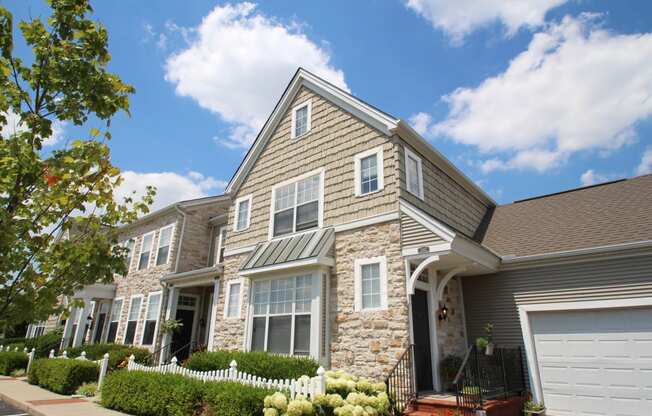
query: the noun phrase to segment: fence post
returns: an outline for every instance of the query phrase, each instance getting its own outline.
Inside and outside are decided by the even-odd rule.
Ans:
[[[86,352],[84,351],[82,351],[79,358],[81,360],[86,360]]]
[[[236,379],[237,371],[237,362],[234,360],[232,360],[230,364],[230,368],[229,377],[231,380],[235,380]]]
[[[35,357],[35,348],[32,348],[28,355],[28,362],[26,370],[26,374],[28,374],[32,363]]]
[[[63,360],[64,359],[65,359],[69,358],[67,356],[67,352],[65,349],[62,355]]]
[[[132,370],[134,368],[135,362],[135,356],[132,354],[129,358],[128,363],[128,367],[127,365],[128,370]]]
[[[170,362],[172,366],[172,372],[175,373],[176,373],[177,369],[176,367],[177,367],[178,360],[175,355],[170,361]]]
[[[316,394],[317,395],[326,393],[326,383],[325,370],[321,365],[317,370],[317,377],[315,377],[316,383],[315,387],[316,387],[315,395]]]
[[[105,376],[108,369],[109,359],[109,352],[105,353],[102,360],[101,359],[100,368],[98,383],[98,390],[101,389],[102,384]]]
[[[24,347],[23,352],[27,354],[28,352],[28,348],[26,347]]]
[[[52,359],[55,358],[55,350],[53,349],[51,349],[49,354],[48,358]]]

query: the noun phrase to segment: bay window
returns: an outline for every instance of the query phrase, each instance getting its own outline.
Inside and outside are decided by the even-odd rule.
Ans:
[[[272,236],[277,236],[318,227],[320,223],[321,212],[323,177],[323,172],[310,174],[310,175],[291,182],[278,185],[273,188],[272,195],[273,212],[271,232]]]

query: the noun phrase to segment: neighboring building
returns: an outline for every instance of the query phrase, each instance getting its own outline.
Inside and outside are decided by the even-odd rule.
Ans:
[[[66,326],[64,345],[103,341],[131,343],[185,357],[195,344],[206,344],[207,348],[243,349],[312,356],[326,366],[370,377],[384,377],[409,345],[415,344],[417,383],[421,390],[440,390],[439,362],[447,355],[463,355],[488,321],[494,324],[497,343],[525,345],[531,386],[536,399],[545,398],[549,408],[579,412],[624,397],[635,397],[634,410],[649,393],[652,333],[652,175],[499,206],[403,121],[386,114],[304,70],[298,70],[222,196],[182,202],[149,215],[122,230],[123,241],[130,249],[130,272],[112,285],[89,287],[76,296],[89,300],[85,309],[74,313]],[[185,324],[175,336],[159,334],[160,321],[177,318]],[[580,400],[588,376],[598,385],[591,391],[599,400],[590,403]],[[628,387],[614,394],[616,384]],[[79,327],[89,320],[89,332]]]

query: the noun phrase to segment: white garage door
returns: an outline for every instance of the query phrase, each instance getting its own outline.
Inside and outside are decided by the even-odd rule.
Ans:
[[[583,311],[542,312],[529,313],[544,398],[549,415],[621,415],[652,416],[652,308],[632,308]]]

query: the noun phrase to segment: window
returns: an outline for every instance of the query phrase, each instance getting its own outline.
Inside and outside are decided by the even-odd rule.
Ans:
[[[213,250],[211,254],[211,260],[210,265],[215,265],[219,264],[223,262],[224,254],[224,244],[226,236],[226,226],[215,227],[216,233],[214,230]]]
[[[126,265],[127,273],[128,273],[130,269],[134,251],[135,244],[135,240],[132,238],[127,241],[126,241],[124,246],[127,250]]]
[[[117,332],[122,311],[123,301],[122,299],[115,299],[113,303],[113,307],[112,307],[110,320],[107,338],[107,343],[114,343],[116,339]]]
[[[148,302],[145,316],[145,320],[141,345],[153,345],[160,312],[161,292],[156,292],[148,294]]]
[[[294,140],[294,138],[298,138],[304,135],[310,131],[311,127],[311,101],[308,101],[293,108],[292,113],[292,125],[291,136]]]
[[[142,299],[142,295],[138,295],[131,298],[127,326],[124,339],[124,344],[130,345],[134,343],[135,335],[137,327]]]
[[[224,314],[225,318],[239,318],[240,316],[241,305],[240,302],[241,282],[238,280],[235,280],[228,282],[227,292],[226,293],[227,297],[226,301]]]
[[[361,196],[382,190],[384,186],[383,165],[383,150],[381,146],[361,153],[356,155],[354,159],[355,187],[355,192],[356,196]]]
[[[165,227],[160,230],[158,247],[156,261],[156,265],[167,264],[169,257],[169,252],[172,236],[174,225],[170,225]]]
[[[235,212],[234,231],[240,231],[244,230],[248,228],[250,223],[250,216],[252,195],[247,195],[249,196],[242,197],[236,200],[235,208]]]
[[[322,188],[323,180],[323,171],[319,173],[313,173],[308,176],[289,183],[285,183],[275,186],[272,191],[273,209],[272,224],[270,228],[271,236],[277,236],[318,227],[320,225],[323,196]]]
[[[150,255],[152,249],[154,232],[152,232],[144,235],[141,244],[141,248],[138,266],[138,270],[142,270],[148,268]]]
[[[252,294],[252,303],[253,313],[251,339],[251,350],[258,351],[267,351],[280,354],[309,355],[311,346],[312,302],[313,296],[313,275],[303,275],[294,277],[254,282]]]
[[[355,282],[355,311],[366,311],[387,309],[387,273],[386,258],[383,256],[366,259],[359,259],[355,260],[354,270]]]
[[[35,338],[40,336],[44,334],[45,326],[45,321],[43,321],[31,325],[30,329],[30,333],[27,338]]]
[[[421,158],[406,148],[405,151],[406,179],[407,190],[421,199],[423,199],[423,187],[422,164]]]

